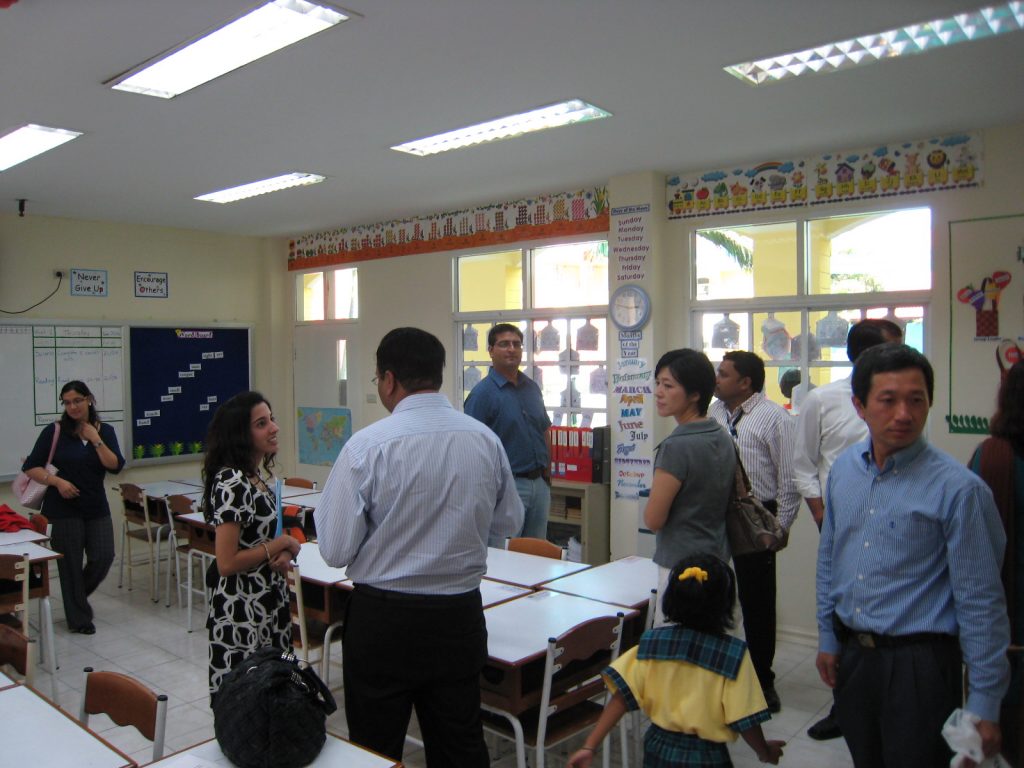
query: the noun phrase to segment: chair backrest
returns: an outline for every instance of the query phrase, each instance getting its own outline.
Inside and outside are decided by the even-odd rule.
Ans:
[[[21,626],[21,632],[27,634],[28,621],[30,559],[28,554],[0,554],[0,580],[14,581],[17,587],[16,591],[0,593],[0,613],[14,613],[19,614]]]
[[[145,495],[141,488],[135,484],[127,483],[121,483],[119,488],[123,503],[125,518],[131,520],[139,524],[149,525],[149,518]]]
[[[535,555],[555,559],[559,559],[564,560],[566,556],[566,550],[553,543],[543,539],[527,537],[519,537],[507,539],[507,549],[511,551]]]
[[[87,725],[89,714],[107,714],[114,723],[123,726],[133,726],[147,739],[153,741],[153,760],[159,760],[163,755],[167,705],[168,697],[163,694],[157,694],[134,678],[121,673],[106,671],[93,671],[90,666],[84,669],[86,676],[86,686],[79,717],[83,725]]]
[[[299,477],[289,477],[284,480],[284,485],[312,489],[316,489],[316,483],[308,479]]]
[[[589,661],[597,655],[597,666],[601,668],[618,657],[621,646],[624,616],[621,612],[613,616],[605,616],[578,624],[558,637],[548,638],[548,646],[544,661],[544,684],[538,709],[537,736],[538,764],[542,761],[539,753],[543,750],[547,732],[548,718],[559,712],[563,712],[604,692],[604,684],[600,677],[595,677],[595,664],[581,664],[573,668],[572,663]]]
[[[657,587],[650,590],[650,596],[648,601],[647,612],[645,619],[645,629],[650,629],[654,627],[656,615],[657,615],[657,607],[659,594]]]
[[[48,534],[49,522],[48,518],[44,515],[40,513],[31,513],[29,520],[33,528],[36,532],[44,535]]]
[[[10,664],[19,674],[23,675],[27,684],[32,685],[34,669],[32,648],[34,643],[28,636],[5,624],[0,624],[0,665]]]

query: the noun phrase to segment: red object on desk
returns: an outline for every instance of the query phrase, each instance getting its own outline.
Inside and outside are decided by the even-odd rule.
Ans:
[[[15,532],[25,529],[33,528],[32,523],[26,518],[5,504],[0,504],[0,532]],[[0,0],[0,4],[4,1]]]

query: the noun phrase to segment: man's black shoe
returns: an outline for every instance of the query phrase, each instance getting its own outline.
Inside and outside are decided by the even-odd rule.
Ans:
[[[834,717],[834,713],[830,712],[826,717],[814,724],[808,729],[807,733],[810,738],[817,740],[828,740],[838,738],[842,736],[841,728],[838,722]]]
[[[781,711],[781,700],[773,685],[769,685],[763,689],[763,692],[769,711],[773,713],[777,713]]]

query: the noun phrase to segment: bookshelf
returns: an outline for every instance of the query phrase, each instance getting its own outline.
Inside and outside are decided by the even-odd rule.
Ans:
[[[582,561],[591,565],[603,564],[609,562],[609,485],[553,479],[551,485],[551,508],[549,514],[548,539],[565,547],[568,539],[574,535],[582,544]]]

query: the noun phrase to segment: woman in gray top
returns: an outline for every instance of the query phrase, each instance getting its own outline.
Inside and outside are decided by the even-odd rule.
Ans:
[[[656,550],[653,558],[660,568],[659,586],[664,584],[670,570],[680,560],[700,552],[712,553],[728,563],[731,558],[725,524],[726,511],[733,489],[735,466],[735,451],[732,440],[723,428],[706,415],[715,386],[715,369],[703,353],[690,349],[680,349],[665,353],[658,361],[655,372],[655,401],[659,416],[674,418],[678,426],[656,449],[653,484],[644,515],[645,525],[656,534]],[[661,624],[660,604],[656,621]]]

